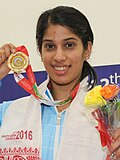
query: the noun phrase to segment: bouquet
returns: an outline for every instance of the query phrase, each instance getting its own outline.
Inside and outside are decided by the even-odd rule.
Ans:
[[[120,92],[120,87],[119,85],[111,84],[110,85],[104,86],[99,85],[95,87],[86,94],[84,104],[85,102],[85,106],[89,109],[90,113],[90,116],[92,116],[92,120],[93,119],[98,122],[97,123],[96,129],[99,131],[101,140],[101,143],[103,147],[107,146],[108,148],[111,146],[112,140],[112,135],[115,130],[119,127],[120,127],[120,100],[119,96]],[[107,156],[106,160],[112,160],[112,156],[110,159],[110,156]]]

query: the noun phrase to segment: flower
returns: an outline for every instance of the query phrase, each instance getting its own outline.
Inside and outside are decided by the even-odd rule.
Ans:
[[[99,85],[93,88],[93,89],[89,91],[85,97],[85,101],[84,102],[86,106],[94,108],[98,108],[98,105],[100,107],[105,106],[107,102],[106,101],[102,96],[100,90],[101,92],[102,87],[103,86]]]
[[[103,86],[103,88],[101,88],[100,93],[106,100],[108,100],[112,99],[117,96],[120,90],[119,86],[115,85],[106,85],[108,86]]]
[[[84,101],[84,103],[86,107],[90,112],[93,118],[98,121],[98,126],[95,126],[95,127],[98,131],[100,135],[101,141],[101,143],[103,147],[106,146],[109,148],[111,146],[112,140],[112,135],[113,131],[119,127],[120,121],[120,100],[118,96],[120,92],[120,86],[114,84],[110,84],[106,86],[101,87],[103,86],[99,85],[95,87],[86,94]]]

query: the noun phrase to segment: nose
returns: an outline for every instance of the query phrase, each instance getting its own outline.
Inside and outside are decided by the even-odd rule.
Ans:
[[[66,60],[66,56],[64,50],[61,48],[57,48],[54,55],[53,59],[56,61],[60,62],[61,61],[65,61]]]

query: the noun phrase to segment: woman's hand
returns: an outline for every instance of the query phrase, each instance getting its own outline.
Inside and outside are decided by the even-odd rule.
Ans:
[[[113,137],[114,140],[113,143],[110,148],[110,153],[114,155],[114,159],[116,160],[120,160],[120,128],[119,128],[114,132]]]
[[[7,75],[10,70],[7,65],[7,61],[9,56],[10,56],[11,53],[15,53],[16,51],[16,47],[12,44],[6,44],[1,47],[0,48],[0,80]]]

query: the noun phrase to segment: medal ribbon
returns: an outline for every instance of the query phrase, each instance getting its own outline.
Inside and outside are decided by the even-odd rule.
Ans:
[[[32,94],[35,98],[39,100],[43,103],[49,105],[53,105],[58,106],[58,105],[60,106],[68,103],[72,101],[76,95],[77,92],[79,87],[80,83],[75,87],[71,94],[67,99],[58,101],[53,101],[51,100],[39,93],[37,83],[36,85],[36,80],[33,72],[32,69],[30,62],[29,63],[29,64],[25,70],[26,72],[26,76],[27,74],[28,79],[24,77],[21,73],[14,73],[14,77],[16,82],[26,91],[30,94]],[[22,52],[28,56],[29,59],[29,55],[27,50],[25,46],[20,46],[16,48],[16,52]]]

